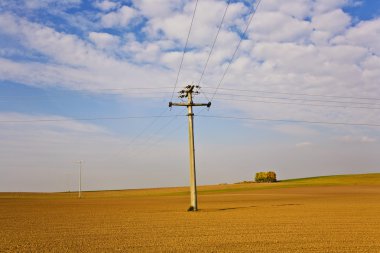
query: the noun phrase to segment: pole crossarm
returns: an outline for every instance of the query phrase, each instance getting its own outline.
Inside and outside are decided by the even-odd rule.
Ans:
[[[205,103],[177,103],[169,102],[169,107],[176,106],[187,106],[185,107],[192,106],[205,106],[209,108],[211,107],[211,102]]]
[[[187,103],[177,103],[169,102],[169,107],[176,106],[186,106],[188,109],[188,116],[189,134],[190,168],[190,206],[188,211],[198,211],[197,198],[196,178],[195,161],[195,156],[194,133],[194,122],[193,124],[194,119],[193,106],[207,106],[208,108],[211,106],[211,102],[205,103],[193,103],[193,95],[199,94],[198,90],[201,87],[192,85],[187,85],[183,90],[179,91],[179,98],[186,98],[188,99]]]

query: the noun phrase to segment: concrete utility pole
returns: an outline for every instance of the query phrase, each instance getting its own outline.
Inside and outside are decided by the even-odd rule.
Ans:
[[[188,116],[189,136],[189,140],[190,162],[190,189],[191,199],[190,206],[188,211],[198,211],[197,200],[196,177],[195,162],[194,134],[194,130],[193,119],[194,115],[193,110],[193,106],[205,106],[210,107],[212,102],[206,103],[193,103],[193,95],[199,94],[198,90],[201,87],[192,85],[187,85],[184,90],[179,91],[179,98],[183,98],[188,97],[188,103],[175,103],[169,102],[169,107],[176,106],[186,106],[188,109]],[[198,89],[196,90],[194,92],[194,89]]]
[[[83,161],[81,160],[82,161],[78,161],[79,165],[79,185],[78,194],[78,198],[81,198],[81,181],[82,169],[82,165]]]

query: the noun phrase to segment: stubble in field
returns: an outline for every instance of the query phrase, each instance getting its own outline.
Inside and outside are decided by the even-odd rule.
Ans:
[[[201,187],[201,193],[199,197],[200,212],[186,212],[189,200],[184,188],[104,192],[86,192],[83,199],[76,199],[73,193],[47,194],[8,194],[4,193],[0,195],[0,252],[110,252],[114,251],[127,252],[231,252],[241,251],[250,252],[380,252],[380,185],[293,186],[287,184],[290,188],[266,186],[258,188],[254,185],[244,185]]]

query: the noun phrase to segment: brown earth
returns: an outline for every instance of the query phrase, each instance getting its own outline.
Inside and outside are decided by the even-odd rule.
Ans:
[[[190,198],[184,192],[186,188],[97,192],[85,192],[83,199],[77,199],[74,193],[40,194],[17,193],[19,194],[0,193],[0,252],[188,252],[375,252],[380,252],[380,185],[332,186],[302,186],[287,188],[257,189],[253,186],[243,184],[234,186],[237,190],[232,190],[227,186],[203,187],[199,199],[200,212],[186,212]]]

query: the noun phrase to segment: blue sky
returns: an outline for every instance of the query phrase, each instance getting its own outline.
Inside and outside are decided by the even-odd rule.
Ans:
[[[168,0],[93,1],[75,0],[24,0],[10,1],[2,0],[0,5],[0,139],[2,143],[0,157],[0,191],[63,191],[76,189],[77,160],[85,160],[84,188],[92,190],[188,185],[187,128],[184,108],[167,108],[174,86],[176,92],[186,85],[198,82],[226,9],[226,14],[201,83],[203,95],[196,96],[196,101],[208,102],[220,82],[210,110],[196,109],[196,138],[198,183],[205,184],[250,180],[255,172],[271,169],[276,171],[280,179],[330,174],[378,172],[380,159],[376,152],[379,148],[380,72],[380,2],[365,0],[262,0],[234,58],[231,58],[247,26],[253,1],[239,1],[199,0],[177,85],[176,78],[196,1]],[[342,123],[347,125],[313,124],[309,122]],[[230,67],[221,81],[224,72],[231,61]]]

